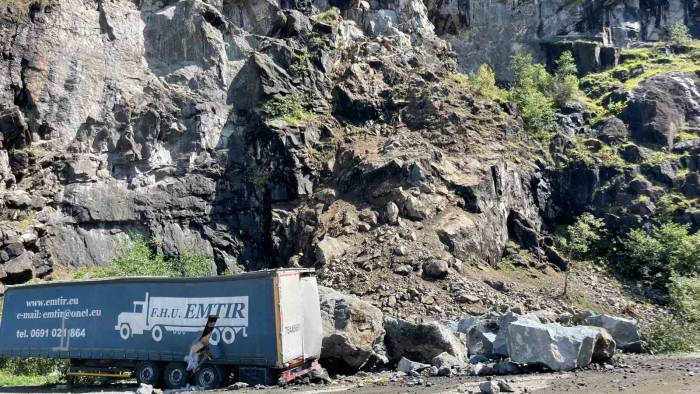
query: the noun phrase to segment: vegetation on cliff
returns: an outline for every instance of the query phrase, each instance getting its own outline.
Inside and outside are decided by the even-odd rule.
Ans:
[[[212,275],[213,262],[210,258],[190,252],[186,252],[174,257],[167,257],[157,251],[157,241],[149,241],[141,235],[133,234],[131,239],[125,242],[119,247],[120,251],[117,258],[109,265],[83,269],[78,271],[75,275],[76,279],[91,278],[142,276],[185,277],[208,276]]]

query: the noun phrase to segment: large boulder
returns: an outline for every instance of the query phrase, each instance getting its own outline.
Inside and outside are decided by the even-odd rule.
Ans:
[[[591,327],[597,330],[599,334],[596,342],[592,359],[592,361],[597,362],[603,362],[609,360],[613,356],[616,349],[616,342],[607,330],[601,327]]]
[[[364,366],[374,353],[374,346],[382,341],[384,336],[383,315],[379,309],[368,303],[354,296],[343,294],[327,287],[319,286],[319,293],[324,336],[322,343],[321,361],[325,366],[338,370],[355,370]]]
[[[430,364],[426,364],[412,361],[404,357],[397,363],[397,371],[407,373],[414,371],[419,371],[430,367]]]
[[[639,324],[636,320],[608,315],[594,313],[583,319],[583,324],[591,326],[601,327],[607,330],[614,340],[617,347],[625,351],[632,352],[641,352],[641,346],[640,329]]]
[[[457,332],[465,334],[468,334],[472,327],[478,326],[482,327],[488,331],[495,332],[498,328],[498,318],[501,316],[495,312],[490,312],[484,315],[476,316],[471,316],[461,319],[457,324]]]
[[[682,127],[697,127],[700,119],[700,92],[699,88],[700,80],[695,73],[681,73],[677,72],[656,75],[648,78],[641,82],[630,94],[628,103],[623,114],[630,128],[632,138],[640,142],[664,145],[670,148],[673,146],[674,138]]]
[[[398,319],[387,317],[384,322],[384,327],[386,331],[385,342],[389,359],[396,362],[403,357],[430,364],[431,360],[445,351],[461,361],[467,360],[467,350],[462,342],[458,339],[450,328],[437,322],[424,323],[420,324]]]
[[[595,136],[599,139],[609,144],[622,142],[627,139],[629,133],[627,127],[623,121],[614,116],[606,118],[596,125],[595,132],[596,130]]]
[[[470,329],[467,335],[467,345],[470,355],[482,355],[488,358],[492,358],[494,355],[494,343],[496,339],[496,333],[485,330],[483,326],[476,325]]]
[[[446,352],[444,352],[434,357],[431,361],[431,365],[432,365],[438,368],[447,367],[451,367],[464,364],[464,360],[461,360],[454,356]]]
[[[443,260],[439,259],[431,259],[423,264],[423,277],[427,279],[439,279],[443,278],[448,275],[449,269],[449,263]]]
[[[513,362],[524,364],[538,364],[543,365],[555,371],[567,371],[587,366],[592,360],[596,343],[600,334],[596,329],[582,326],[572,327],[566,327],[554,324],[543,324],[523,319],[511,323],[508,328],[507,340],[508,354]]]
[[[399,209],[397,205],[393,201],[389,201],[386,206],[385,215],[386,221],[390,224],[394,224],[398,223],[399,215]]]
[[[319,264],[324,265],[329,263],[333,260],[343,256],[348,246],[342,241],[336,238],[328,236],[325,236],[322,240],[317,243],[315,250],[315,257]]]
[[[32,252],[27,251],[18,256],[11,259],[0,266],[0,280],[6,284],[16,284],[25,282],[33,278],[34,274],[32,258]]]
[[[507,339],[508,328],[510,325],[512,323],[523,319],[524,318],[512,312],[508,312],[508,313],[502,316],[498,320],[498,331],[493,343],[493,356],[500,356],[504,357],[508,356]]]

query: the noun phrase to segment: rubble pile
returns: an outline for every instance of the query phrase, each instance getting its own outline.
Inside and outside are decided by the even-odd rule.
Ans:
[[[511,311],[505,313],[491,312],[458,320],[447,320],[416,323],[387,316],[381,320],[377,309],[368,303],[329,289],[322,289],[325,335],[321,361],[328,368],[336,371],[342,368],[346,372],[353,366],[365,370],[394,368],[409,377],[467,375],[508,375],[536,370],[569,371],[586,367],[593,363],[609,363],[617,351],[640,351],[640,326],[636,320],[586,311],[572,318],[566,315],[567,325],[549,321],[561,318],[544,311],[540,313],[518,314]],[[331,309],[327,308],[330,303],[336,306]]]

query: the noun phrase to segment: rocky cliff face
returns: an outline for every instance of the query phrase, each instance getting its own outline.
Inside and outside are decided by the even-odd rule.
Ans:
[[[512,54],[525,50],[538,54],[542,60],[548,58],[548,44],[566,41],[573,41],[597,43],[598,49],[583,48],[584,53],[576,54],[583,60],[600,64],[600,46],[625,47],[633,43],[663,39],[666,35],[667,27],[675,23],[686,22],[692,30],[700,28],[697,22],[700,17],[700,5],[695,0],[619,0],[609,1],[595,0],[573,1],[465,0],[427,0],[429,17],[435,28],[435,32],[452,44],[456,52],[459,66],[465,70],[473,70],[481,64],[491,64],[502,79],[507,79],[509,75],[508,64]]]
[[[338,202],[346,202],[343,212],[367,210],[371,227],[385,220],[385,205],[395,202],[402,217],[448,221],[452,233],[442,237],[456,253],[497,261],[506,239],[505,222],[510,208],[519,207],[535,217],[528,177],[531,172],[505,161],[502,142],[519,127],[512,117],[492,103],[479,103],[442,83],[449,71],[440,59],[447,47],[434,36],[422,2],[388,5],[394,14],[354,7],[347,11],[355,20],[341,20],[329,14],[329,21],[310,20],[310,4],[285,5],[274,2],[94,2],[62,1],[45,8],[33,7],[27,17],[5,11],[2,27],[2,181],[5,243],[27,251],[4,259],[10,262],[28,254],[36,275],[47,273],[53,265],[84,266],[107,263],[114,255],[115,245],[134,231],[157,239],[166,255],[192,250],[215,257],[219,269],[241,270],[284,265],[304,251],[303,264],[314,264],[313,245],[333,228],[324,228],[336,218],[319,219]],[[275,117],[265,106],[295,106],[298,101],[309,121]],[[496,242],[475,230],[483,221],[492,228]],[[469,100],[473,105],[464,109],[456,100]],[[484,145],[470,142],[479,137]]]
[[[386,309],[399,309],[402,316],[451,313],[501,301],[503,284],[470,283],[461,273],[467,264],[495,264],[503,255],[509,238],[532,250],[542,260],[562,267],[566,264],[539,231],[543,222],[550,222],[571,203],[575,210],[589,209],[599,177],[588,183],[557,174],[533,156],[521,137],[521,123],[514,108],[471,93],[453,74],[488,61],[506,76],[505,60],[521,47],[547,54],[548,44],[577,39],[597,40],[590,50],[600,55],[601,47],[657,38],[671,21],[684,20],[692,27],[698,14],[695,2],[610,1],[550,2],[397,0],[393,1],[125,1],[60,1],[26,7],[4,6],[0,15],[0,143],[1,240],[0,279],[5,284],[19,283],[55,270],[108,263],[131,232],[143,234],[168,256],[191,250],[214,258],[219,272],[302,265],[319,267],[322,282],[374,299]],[[649,119],[632,119],[633,130],[643,130]],[[553,303],[524,292],[524,301]],[[631,102],[645,105],[642,97],[633,93]],[[685,112],[689,119],[697,117],[694,106]],[[449,286],[434,281],[449,276]],[[469,294],[476,291],[484,296],[473,300]]]

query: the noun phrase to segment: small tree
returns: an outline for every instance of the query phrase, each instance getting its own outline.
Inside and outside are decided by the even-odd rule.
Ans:
[[[511,58],[511,70],[515,78],[514,84],[510,91],[511,100],[517,104],[526,132],[532,135],[539,136],[545,135],[553,131],[556,119],[553,101],[548,92],[552,84],[553,78],[542,64],[534,63],[531,54],[517,54]]]
[[[482,64],[477,71],[469,75],[469,83],[474,90],[478,93],[493,100],[503,98],[504,92],[496,85],[495,72],[486,64]]]
[[[673,24],[668,27],[668,31],[669,41],[674,45],[682,46],[684,45],[688,45],[692,40],[691,36],[690,36],[688,27],[682,22],[678,22]]]
[[[550,86],[552,81],[552,77],[547,71],[544,65],[535,62],[530,54],[516,54],[511,59],[511,70],[514,74],[516,87],[531,87],[541,92],[545,92]]]
[[[566,102],[572,99],[577,94],[579,87],[579,80],[577,76],[577,68],[573,54],[569,51],[564,51],[557,60],[555,73],[550,90],[551,91],[554,104],[559,107],[563,106]]]
[[[591,258],[594,252],[598,250],[598,245],[606,233],[604,220],[596,217],[590,213],[584,213],[577,218],[574,224],[568,227],[566,232],[567,236],[566,251],[568,256],[575,261],[582,261]],[[572,270],[572,265],[570,264],[565,273],[565,282],[563,294],[566,296],[568,292],[569,277]]]

